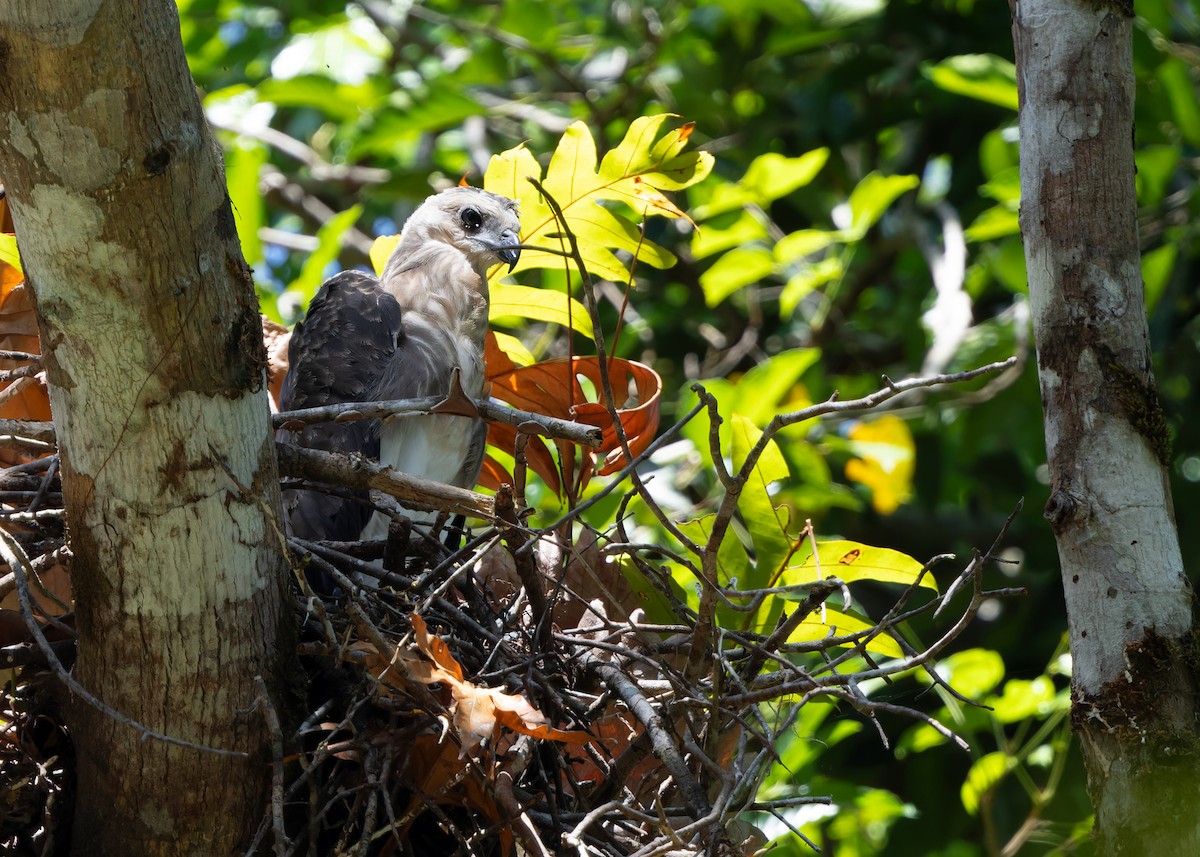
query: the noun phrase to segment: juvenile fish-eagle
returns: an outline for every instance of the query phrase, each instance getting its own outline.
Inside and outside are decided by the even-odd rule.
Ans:
[[[341,272],[326,281],[313,299],[306,318],[295,329],[289,345],[289,368],[280,397],[284,411],[345,402],[399,399],[448,394],[453,370],[458,368],[463,392],[474,398],[482,394],[484,383],[483,353],[489,306],[487,270],[500,261],[513,267],[519,258],[517,205],[510,199],[475,188],[456,187],[430,197],[410,216],[380,278],[358,271]],[[280,431],[280,439],[325,451],[362,453],[400,471],[460,487],[474,487],[483,461],[486,427],[482,420],[452,414],[401,418],[382,424],[377,420],[314,424],[294,432]],[[390,520],[354,499],[303,490],[285,491],[284,506],[289,532],[298,538],[344,540],[384,537]]]

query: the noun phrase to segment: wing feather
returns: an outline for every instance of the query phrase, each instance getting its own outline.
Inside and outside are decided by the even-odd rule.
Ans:
[[[281,407],[285,410],[378,399],[378,387],[396,349],[401,323],[401,308],[394,298],[382,290],[376,277],[357,271],[346,271],[326,280],[311,303],[307,317],[295,329],[289,347],[290,367],[281,391]],[[357,540],[371,513],[364,494],[342,497],[302,490],[288,490],[283,498],[288,527],[293,535],[306,539]],[[379,420],[360,420],[343,423],[313,424],[297,431],[279,431],[279,440],[330,452],[357,453],[379,458]]]

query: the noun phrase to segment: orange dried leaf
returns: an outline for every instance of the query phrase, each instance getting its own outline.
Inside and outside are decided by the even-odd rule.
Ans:
[[[410,615],[416,644],[419,650],[433,661],[439,667],[460,683],[463,679],[463,672],[461,666],[450,652],[444,640],[430,633],[424,619],[418,614],[414,613]]]
[[[597,391],[603,387],[599,360],[595,357],[577,357],[570,360],[553,360],[522,367],[498,357],[496,365],[506,367],[498,370],[489,364],[491,395],[517,408],[564,419],[571,419],[601,428],[603,436],[601,451],[607,455],[600,473],[607,476],[628,464],[607,408],[602,403],[586,401],[579,377],[586,378]],[[659,421],[662,380],[649,366],[619,358],[609,358],[607,370],[619,416],[634,457],[644,451],[653,440]],[[526,452],[529,465],[556,493],[560,493],[559,480],[552,467],[548,449],[543,454],[531,440]],[[489,442],[511,454],[514,450],[515,430],[489,429]],[[594,453],[585,449],[580,486],[591,476]],[[623,408],[631,395],[631,386],[639,404],[630,408]],[[570,448],[560,442],[560,450]]]

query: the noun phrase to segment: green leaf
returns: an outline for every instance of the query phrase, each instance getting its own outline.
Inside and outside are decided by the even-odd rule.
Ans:
[[[816,562],[810,549],[801,560],[788,566],[780,584],[790,585],[837,577],[848,583],[869,580],[879,582],[911,585],[916,581],[923,567],[922,563],[905,554],[891,549],[875,547],[852,541],[818,539]],[[920,586],[937,592],[937,587],[932,575],[927,574],[921,579]]]
[[[12,267],[19,273],[23,273],[22,265],[15,235],[7,233],[0,233],[0,261]]]
[[[860,239],[882,216],[885,211],[903,194],[917,187],[921,181],[914,175],[903,175],[885,176],[878,172],[872,172],[863,178],[851,193],[848,201],[852,214],[851,226],[848,231],[852,240]]]
[[[1059,696],[1064,705],[1069,705],[1068,693],[1058,694],[1051,679],[1045,675],[1031,680],[1012,679],[1006,682],[1001,695],[988,698],[986,704],[994,709],[994,716],[1002,723],[1009,724],[1035,717],[1044,718],[1059,707]]]
[[[493,282],[490,286],[490,320],[496,324],[515,319],[530,319],[568,326],[590,339],[593,335],[593,330],[589,314],[583,304],[563,293],[552,289],[540,289],[510,284]]]
[[[715,306],[746,286],[759,281],[773,273],[775,265],[771,252],[764,247],[740,247],[729,251],[718,259],[716,263],[701,275],[700,282],[707,306]]]
[[[1135,153],[1138,200],[1141,205],[1157,205],[1162,201],[1179,161],[1181,153],[1178,146],[1170,145],[1157,145],[1143,147]]]
[[[739,498],[739,507],[753,543],[757,563],[756,574],[743,585],[758,587],[768,586],[790,552],[792,541],[787,531],[789,517],[785,507],[773,505],[769,488],[771,484],[789,478],[788,464],[773,439],[766,445],[750,473]],[[734,413],[731,418],[732,448],[732,461],[735,472],[741,471],[749,453],[762,437],[762,431],[744,416]]]
[[[830,636],[830,629],[833,629],[833,636],[839,637],[866,631],[874,627],[874,624],[827,607],[824,611],[825,621],[821,620],[822,611],[815,611],[803,621],[789,639],[790,642],[815,642]],[[898,643],[889,636],[882,634],[873,638],[865,647],[867,651],[887,657],[900,658],[903,654]]]
[[[1016,211],[1020,201],[1021,191],[1019,168],[1014,166],[1001,171],[991,177],[980,189],[982,194],[998,202],[1007,204],[1011,210]]]
[[[801,301],[814,290],[842,276],[844,272],[844,264],[839,256],[830,256],[815,263],[804,265],[798,273],[789,278],[779,298],[781,315],[789,319]]]
[[[739,588],[745,587],[750,567],[750,560],[745,548],[732,529],[727,529],[717,552],[717,565],[719,573],[719,582],[726,586],[733,586],[735,582]],[[711,536],[711,523],[714,516],[710,515],[697,519],[679,524],[680,530],[698,544],[705,545]]]
[[[936,670],[939,676],[963,695],[973,699],[978,699],[989,693],[1003,681],[1006,667],[1000,654],[990,649],[975,648],[952,654],[937,663]],[[932,679],[925,673],[917,672],[917,680],[924,684],[932,684]]]
[[[977,814],[982,797],[1000,782],[1016,764],[1015,759],[1003,752],[992,752],[979,759],[971,766],[960,792],[963,805],[969,815]]]
[[[361,217],[362,205],[356,205],[331,217],[317,232],[318,246],[304,262],[299,277],[289,285],[289,289],[301,293],[304,305],[310,302],[323,281],[326,267],[336,260],[341,247],[341,241],[344,234]]]
[[[962,95],[1010,109],[1014,111],[1018,109],[1018,97],[1015,65],[1006,59],[990,54],[969,54],[949,57],[936,64],[926,64],[922,70],[934,84],[945,91]]]
[[[1018,235],[1020,230],[1018,213],[1007,205],[997,205],[983,211],[964,232],[964,236],[968,242],[986,242],[1011,235]]]
[[[1168,97],[1171,112],[1175,125],[1185,140],[1194,146],[1200,145],[1200,105],[1197,101],[1196,90],[1189,67],[1183,60],[1176,57],[1169,57],[1158,67],[1157,76]]]
[[[811,182],[828,161],[830,149],[822,147],[796,157],[788,157],[775,153],[768,153],[758,157],[751,164],[741,182],[743,186],[755,193],[759,199],[768,202],[787,195]]]
[[[776,260],[782,264],[788,264],[803,257],[809,256],[826,248],[839,239],[838,233],[812,229],[806,229],[790,233],[777,242],[774,249]]]
[[[753,160],[739,184],[748,191],[760,205],[765,205],[810,183],[825,165],[830,153],[829,148],[819,148],[799,156],[790,158],[776,153],[767,153]]]
[[[1142,271],[1145,290],[1145,300],[1148,312],[1152,314],[1168,283],[1174,268],[1179,246],[1175,244],[1167,244],[1147,253],[1142,258]]]
[[[757,364],[737,379],[731,394],[719,399],[724,406],[727,402],[730,410],[743,415],[756,425],[766,424],[787,403],[786,410],[794,410],[811,403],[806,395],[797,388],[800,377],[820,359],[821,351],[817,348],[792,348]]]
[[[765,226],[749,212],[743,211],[730,225],[722,227],[710,222],[705,223],[694,231],[691,246],[692,254],[697,260],[719,252],[761,241],[767,241],[769,236]]]
[[[269,153],[266,147],[240,137],[226,151],[226,173],[228,190],[243,255],[247,263],[252,266],[263,260],[263,253],[258,231],[266,222],[265,202],[259,188],[259,177],[262,166],[267,162]]]

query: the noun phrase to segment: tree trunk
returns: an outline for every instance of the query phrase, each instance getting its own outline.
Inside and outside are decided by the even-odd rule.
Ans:
[[[1200,854],[1200,817],[1194,810],[1200,787],[1200,745],[1197,741],[1197,654],[1193,631],[1193,592],[1184,574],[1167,477],[1169,446],[1166,424],[1154,384],[1140,268],[1133,149],[1132,5],[1074,0],[1017,0],[1014,6],[1014,33],[1020,93],[1021,219],[1033,312],[1052,492],[1044,511],[1056,534],[1066,596],[1073,661],[1073,723],[1081,738],[1096,818],[1097,854]]]
[[[144,738],[140,731],[75,699],[70,722],[78,754],[78,800],[73,842],[75,855],[228,854],[236,851],[265,811],[269,766],[262,751],[267,741],[254,683],[258,674],[277,689],[292,652],[283,618],[286,566],[278,522],[278,486],[264,381],[265,356],[251,276],[241,256],[221,165],[186,66],[174,4],[168,0],[5,0],[0,5],[0,174],[6,182],[27,277],[36,296],[52,405],[59,438],[79,636],[75,674],[85,689],[130,719],[182,741],[251,755],[223,756]]]

